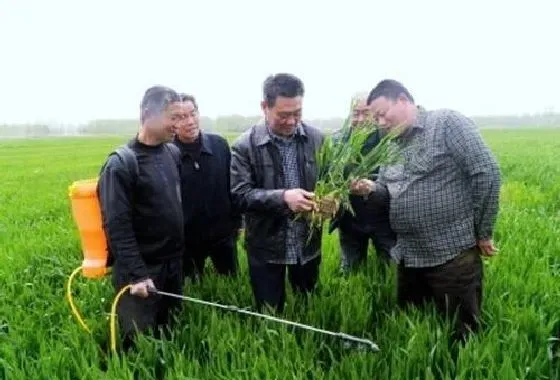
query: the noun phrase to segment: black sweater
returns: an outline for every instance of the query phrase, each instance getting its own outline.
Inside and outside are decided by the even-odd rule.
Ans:
[[[137,281],[148,277],[146,264],[156,264],[169,259],[182,256],[184,247],[184,235],[182,209],[180,191],[180,170],[169,151],[164,145],[150,146],[141,143],[136,138],[128,143],[135,153],[138,164],[138,177],[129,171],[126,165],[115,155],[109,157],[106,167],[99,179],[99,198],[110,253],[119,269],[125,273],[131,281]]]

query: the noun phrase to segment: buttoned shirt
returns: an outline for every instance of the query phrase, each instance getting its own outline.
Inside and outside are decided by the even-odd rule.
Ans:
[[[289,189],[300,188],[301,186],[298,163],[296,134],[302,134],[301,126],[299,126],[293,136],[280,136],[273,133],[269,130],[272,141],[278,149],[282,160],[282,166],[284,178],[284,188]],[[288,222],[286,238],[286,256],[285,260],[277,260],[273,263],[284,264],[291,264],[304,263],[302,258],[303,246],[307,240],[305,225],[303,219],[295,220],[292,218],[288,218]],[[308,261],[314,257],[312,257],[307,260]]]
[[[391,228],[397,233],[397,241],[391,252],[394,259],[408,267],[433,267],[449,261],[463,251],[475,246],[478,240],[491,238],[499,206],[500,174],[498,165],[491,151],[485,143],[476,126],[470,119],[453,110],[443,110],[427,111],[420,108],[414,123],[395,141],[402,150],[403,160],[398,164],[381,167],[378,181],[386,185],[391,196],[390,213]]]

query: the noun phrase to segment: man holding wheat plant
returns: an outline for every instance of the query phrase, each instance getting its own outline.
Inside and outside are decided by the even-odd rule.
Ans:
[[[416,106],[408,90],[396,80],[382,80],[369,94],[367,102],[378,125],[398,135],[395,141],[403,150],[405,162],[394,165],[386,165],[381,168],[377,182],[386,186],[390,194],[390,223],[397,235],[397,241],[390,253],[398,264],[398,303],[403,306],[407,304],[419,305],[432,299],[441,313],[457,317],[453,341],[465,340],[468,332],[478,328],[481,311],[483,272],[481,256],[491,257],[497,253],[492,238],[499,207],[500,173],[496,160],[473,122],[457,111],[446,109],[428,111]],[[375,190],[375,182],[364,180],[356,185],[357,191],[363,195]]]
[[[238,138],[232,146],[231,175],[231,191],[239,211],[245,214],[245,243],[249,261],[249,272],[252,289],[258,309],[266,304],[279,311],[283,311],[285,299],[285,279],[287,271],[291,286],[300,294],[308,294],[314,289],[318,279],[321,259],[321,231],[312,227],[305,218],[297,218],[297,214],[315,209],[314,195],[317,173],[315,154],[323,142],[324,136],[321,131],[301,121],[304,86],[300,79],[290,74],[276,74],[265,79],[261,105],[265,118],[264,122],[251,127]]]

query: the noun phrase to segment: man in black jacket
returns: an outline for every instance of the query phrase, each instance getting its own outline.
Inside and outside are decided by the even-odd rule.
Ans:
[[[369,243],[371,241],[375,248],[376,253],[383,263],[389,263],[391,259],[390,252],[396,241],[396,237],[390,226],[389,215],[390,200],[387,192],[376,191],[370,198],[352,194],[350,199],[355,216],[346,211],[341,209],[338,215],[331,223],[330,232],[338,227],[341,252],[341,262],[340,269],[343,274],[348,274],[366,261]],[[352,128],[368,128],[373,120],[367,104],[367,93],[355,94],[352,100]],[[368,137],[361,151],[364,155],[374,149],[381,139],[380,130],[375,128]],[[375,180],[377,176],[377,170],[371,174],[370,180]],[[336,140],[340,141],[350,136],[335,136]]]
[[[231,201],[230,184],[230,171],[231,153],[227,141],[221,136],[201,131],[199,124],[199,112],[197,102],[193,96],[181,93],[182,107],[185,118],[179,123],[174,143],[180,148],[182,160],[182,189],[185,230],[185,245],[184,274],[194,279],[197,275],[202,276],[206,259],[210,257],[218,274],[231,275],[237,273],[237,237],[241,222],[240,216],[234,209]]]
[[[142,126],[137,136],[127,144],[133,162],[136,168],[117,155],[109,155],[99,179],[99,199],[110,255],[113,260],[113,283],[117,292],[130,283],[132,288],[120,300],[117,310],[121,332],[124,336],[123,348],[128,349],[132,344],[132,339],[136,329],[143,331],[156,328],[167,324],[171,309],[177,306],[177,300],[148,293],[154,289],[181,294],[183,285],[182,264],[184,241],[183,221],[180,190],[180,162],[177,149],[172,145],[166,143],[172,140],[177,122],[181,119],[180,97],[176,92],[166,87],[157,86],[146,90],[141,105],[141,118]]]
[[[305,242],[311,229],[305,218],[294,220],[296,213],[312,210],[315,206],[313,199],[317,172],[315,154],[323,142],[323,135],[319,130],[301,122],[304,87],[300,79],[290,74],[277,74],[266,79],[264,85],[264,98],[261,104],[265,117],[265,122],[254,126],[240,136],[232,146],[231,182],[234,199],[240,210],[245,216],[245,233],[251,283],[258,309],[266,303],[279,311],[283,311],[285,296],[285,277],[287,267],[291,285],[295,290],[306,294],[314,289],[318,279],[321,256],[321,231],[315,230],[309,243]]]

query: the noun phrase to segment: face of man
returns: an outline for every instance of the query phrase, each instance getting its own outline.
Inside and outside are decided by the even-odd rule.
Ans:
[[[172,140],[176,132],[178,122],[184,118],[184,111],[182,110],[180,102],[174,102],[169,104],[160,112],[149,116],[146,121],[145,127],[149,132],[150,136],[155,140],[162,143],[169,142]]]
[[[360,99],[355,102],[352,111],[351,123],[353,128],[360,128],[369,124],[371,124],[372,118],[370,109],[367,105],[366,99]]]
[[[270,108],[264,100],[261,104],[262,108],[271,130],[275,133],[282,136],[291,136],[295,131],[301,121],[302,113],[302,104],[303,100],[301,96],[297,96],[292,98],[278,96],[273,106]]]
[[[185,101],[181,103],[180,102],[180,106],[183,118],[178,122],[176,134],[180,141],[188,143],[195,141],[198,137],[200,133],[199,120],[199,115],[198,111],[192,101]]]
[[[410,104],[408,100],[405,96],[400,96],[395,100],[387,99],[389,98],[383,96],[375,99],[370,105],[371,113],[375,122],[383,129],[392,130],[396,128],[400,129],[404,129],[408,127],[409,119],[409,108]]]

